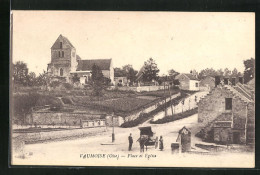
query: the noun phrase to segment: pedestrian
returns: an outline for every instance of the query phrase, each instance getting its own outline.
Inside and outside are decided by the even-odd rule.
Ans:
[[[155,149],[157,149],[159,140],[158,137],[156,137],[155,142]]]
[[[133,142],[132,134],[130,132],[129,138],[128,136],[129,144],[129,149],[127,150],[131,151]]]
[[[159,149],[162,151],[164,148],[163,142],[163,138],[164,137],[160,136],[159,143]]]

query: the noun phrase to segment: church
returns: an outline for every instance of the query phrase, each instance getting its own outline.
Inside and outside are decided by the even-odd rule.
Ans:
[[[92,66],[95,65],[99,67],[102,71],[104,77],[109,78],[114,85],[114,70],[112,62],[112,59],[94,59],[82,60],[78,54],[77,56],[76,49],[72,44],[65,36],[61,35],[60,35],[54,43],[51,48],[51,62],[48,64],[47,69],[48,74],[51,80],[52,81],[56,80],[71,83],[72,81],[72,77],[76,75],[75,74],[79,77],[81,85],[82,84],[86,84],[90,81]]]

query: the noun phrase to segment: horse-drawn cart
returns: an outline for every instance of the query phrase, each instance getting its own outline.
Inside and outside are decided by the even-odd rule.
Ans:
[[[154,133],[152,131],[151,126],[148,127],[139,127],[140,133],[140,138],[136,141],[139,141],[140,145],[140,151],[143,152],[144,150],[144,146],[146,146],[146,150],[147,152],[147,147],[150,146],[155,146],[156,149],[158,145],[158,137],[155,137]]]

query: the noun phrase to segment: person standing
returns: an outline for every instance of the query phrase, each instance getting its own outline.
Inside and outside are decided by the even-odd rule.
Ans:
[[[163,142],[163,138],[164,137],[160,136],[159,143],[159,149],[162,151],[164,148]]]
[[[157,149],[159,140],[158,137],[156,137],[155,142],[155,149]]]
[[[127,150],[131,151],[133,142],[132,134],[130,132],[129,138],[128,136],[129,144],[129,149]]]

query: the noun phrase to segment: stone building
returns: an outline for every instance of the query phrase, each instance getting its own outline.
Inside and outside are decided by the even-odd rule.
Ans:
[[[195,91],[199,91],[200,90],[199,87],[199,83],[200,83],[198,79],[195,75],[191,74],[188,74],[182,73],[178,75],[177,74],[176,79],[179,80],[179,84],[180,82],[179,88],[183,90]]]
[[[255,107],[254,95],[250,89],[246,86],[240,83],[224,84],[219,83],[219,81],[215,81],[217,86],[211,90],[208,95],[201,99],[198,104],[198,122],[203,126],[203,130],[204,134],[203,138],[207,140],[216,142],[225,143],[233,143],[254,144],[255,114],[254,105]]]
[[[128,86],[128,82],[129,84],[127,77],[116,77],[114,78],[115,82],[115,85],[118,86]]]
[[[114,78],[114,71],[112,61],[112,59],[102,59],[86,60],[82,60],[78,54],[77,56],[76,49],[66,37],[62,35],[60,35],[54,43],[52,47],[51,48],[51,61],[48,65],[47,67],[47,71],[51,81],[57,80],[58,81],[71,82],[71,79],[76,73],[78,77],[79,76],[81,84],[85,84],[88,82],[91,75],[91,70],[93,65],[95,64],[100,67],[104,76],[110,79],[113,84]]]

